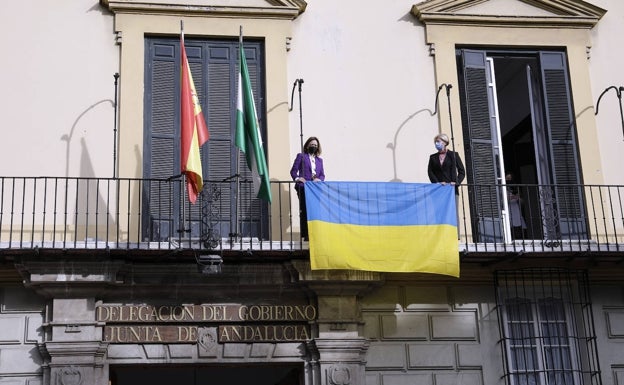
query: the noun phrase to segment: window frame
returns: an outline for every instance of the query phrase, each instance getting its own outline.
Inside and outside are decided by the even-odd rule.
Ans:
[[[145,100],[143,177],[145,181],[143,195],[143,235],[151,241],[164,241],[178,238],[205,239],[209,233],[212,239],[236,236],[269,239],[268,217],[268,204],[254,196],[250,172],[247,168],[243,155],[234,144],[240,44],[238,40],[217,38],[185,38],[185,47],[195,85],[210,135],[210,140],[200,148],[204,183],[204,188],[196,204],[189,204],[181,183],[180,164],[180,79],[180,41],[178,37],[145,36]],[[243,43],[252,80],[261,134],[264,138],[265,152],[268,158],[265,108],[264,45],[262,41],[254,40]],[[167,179],[173,179],[173,188],[163,195],[161,186],[168,186]]]
[[[535,268],[516,270],[500,270],[495,272],[495,285],[501,347],[506,381],[508,385],[518,385],[533,384],[537,385],[570,384],[600,385],[601,380],[589,287],[587,272],[582,270],[553,269],[549,268]],[[548,349],[567,348],[569,353],[559,358],[568,360],[569,368],[558,368],[553,362],[549,362]],[[535,365],[532,370],[522,370],[518,363],[527,362],[526,355],[519,361],[513,351],[515,348],[526,349],[526,346],[535,352],[530,355]],[[551,319],[552,313],[542,313],[543,305],[550,303],[559,305],[562,310],[557,318]],[[560,335],[549,334],[555,324],[565,326]],[[568,378],[562,381],[552,380],[559,372]],[[530,313],[513,313],[519,309],[517,304]],[[534,375],[537,381],[531,382],[527,379]],[[524,329],[512,325],[527,325]],[[559,344],[547,343],[551,340],[556,340]],[[514,331],[520,331],[518,336]],[[526,330],[528,337],[523,334]]]
[[[558,384],[558,382],[549,380],[549,376],[558,374],[555,366],[549,365],[546,350],[553,348],[555,344],[546,344],[547,340],[554,339],[565,342],[556,346],[560,348],[567,348],[568,354],[560,357],[565,358],[570,365],[569,369],[563,371],[563,375],[569,374],[572,382],[565,380],[563,384],[579,384],[580,380],[578,372],[582,369],[577,367],[572,359],[572,352],[577,350],[575,339],[571,335],[567,321],[574,318],[571,308],[564,306],[564,301],[560,298],[550,297],[538,298],[536,303],[531,302],[530,298],[517,297],[509,298],[505,305],[507,311],[503,312],[503,324],[505,329],[504,334],[509,336],[509,344],[507,348],[507,358],[511,385],[523,385],[527,383],[518,379],[522,376],[536,375],[539,380],[536,384]],[[534,350],[535,357],[534,362],[537,366],[532,370],[521,371],[517,366],[517,360],[513,350],[517,348],[524,352],[527,347],[524,341],[530,339],[529,349]],[[562,306],[562,311],[563,318],[557,319],[551,319],[542,316],[541,307],[545,301],[556,303]],[[544,327],[552,326],[553,324],[565,326],[565,336],[544,334]],[[510,320],[510,313],[516,304],[521,304],[530,314],[521,315],[519,320]],[[523,325],[525,323],[530,329],[530,337],[526,337],[521,330],[520,336],[514,335],[514,330],[519,330],[511,325]],[[510,305],[509,301],[514,301],[515,305]],[[526,355],[522,361],[527,362]],[[521,341],[515,345],[513,341]]]
[[[581,0],[572,4],[559,2],[555,11],[550,1],[533,1],[528,5],[526,14],[508,15],[500,5],[493,2],[484,5],[482,1],[449,0],[444,2],[432,1],[421,2],[412,7],[412,12],[425,26],[426,43],[433,58],[436,84],[449,84],[454,86],[459,84],[456,51],[458,47],[473,47],[502,48],[510,50],[519,49],[560,50],[567,53],[569,80],[569,89],[571,93],[572,111],[578,111],[579,115],[574,117],[577,129],[577,139],[580,170],[588,170],[580,175],[585,184],[596,185],[604,184],[602,174],[588,171],[601,168],[600,161],[594,154],[599,153],[598,134],[595,117],[583,112],[588,105],[593,105],[591,79],[587,57],[591,46],[591,30],[607,11]],[[438,114],[439,131],[454,134],[456,150],[465,158],[465,138],[461,128],[453,132],[453,127],[462,127],[462,115],[460,97],[458,91],[451,91],[448,111],[441,109]],[[464,189],[459,202],[468,202],[468,193]],[[467,212],[466,221],[475,222],[474,213]],[[584,210],[593,203],[587,198]],[[531,7],[535,8],[535,12],[531,13]]]

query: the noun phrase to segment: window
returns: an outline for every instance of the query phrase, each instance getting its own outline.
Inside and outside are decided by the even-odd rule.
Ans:
[[[503,353],[507,383],[511,385],[567,385],[600,384],[592,314],[588,291],[586,273],[577,271],[534,269],[533,270],[503,271],[496,272],[497,301]]]
[[[568,75],[566,53],[557,51],[457,49],[464,144],[466,153],[468,182],[473,185],[470,190],[471,216],[473,220],[473,230],[480,242],[511,241],[510,218],[505,189],[494,186],[504,183],[506,174],[512,171],[517,181],[524,185],[520,194],[523,198],[522,215],[528,220],[525,238],[550,240],[567,239],[584,239],[588,237],[577,140]]]
[[[143,177],[147,180],[143,190],[143,212],[150,213],[142,217],[142,230],[148,240],[167,240],[182,237],[202,238],[209,234],[215,239],[235,235],[268,238],[268,205],[254,196],[249,171],[244,160],[244,154],[240,153],[234,145],[234,135],[238,73],[238,53],[239,45],[237,40],[196,40],[186,37],[185,46],[195,85],[211,138],[201,149],[204,184],[204,191],[195,205],[188,204],[180,177],[179,88],[180,78],[179,38],[147,38],[145,42],[145,92],[144,107],[145,111]],[[262,134],[266,138],[265,116],[261,115],[265,110],[263,94],[263,46],[261,42],[246,42],[245,48]],[[180,183],[170,183],[170,178]]]

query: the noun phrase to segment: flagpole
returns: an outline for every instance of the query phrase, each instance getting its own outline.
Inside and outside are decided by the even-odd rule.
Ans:
[[[187,232],[186,223],[186,201],[184,198],[187,194],[187,179],[186,181],[187,176],[185,172],[182,172],[183,179],[182,180],[182,187],[183,185],[182,192],[182,213],[181,211],[182,219],[181,217],[182,225],[180,231],[179,229],[180,235],[180,242],[185,238],[185,233]],[[184,44],[184,25],[183,20],[180,20],[181,40],[182,44]],[[182,51],[183,47],[181,45],[180,50],[180,67],[182,71],[182,57]],[[182,115],[182,110],[179,114]],[[179,86],[182,88],[182,85]],[[189,230],[190,232],[190,225]],[[182,138],[179,139],[182,140]]]
[[[240,175],[240,148],[236,147],[237,148],[236,161],[236,173],[235,200],[234,198],[235,205],[234,232],[230,231],[231,243],[236,240],[239,234],[239,209]],[[240,52],[243,48],[243,28],[240,24],[239,31],[239,61],[241,61]],[[239,63],[238,89],[242,88],[241,82],[241,78],[240,69],[243,63]],[[231,238],[236,237],[234,240]],[[238,98],[237,101],[238,104]]]

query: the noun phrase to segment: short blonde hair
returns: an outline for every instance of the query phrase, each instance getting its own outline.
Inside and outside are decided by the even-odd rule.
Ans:
[[[447,145],[449,144],[449,139],[447,135],[443,133],[440,133],[434,137],[434,144],[437,140],[438,142],[438,139],[442,141]]]

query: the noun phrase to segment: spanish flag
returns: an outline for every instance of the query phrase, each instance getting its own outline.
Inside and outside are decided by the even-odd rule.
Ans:
[[[459,259],[455,194],[455,186],[435,184],[357,182],[316,182],[305,184],[305,192],[309,234],[311,266],[313,270],[330,269],[342,269],[384,272],[419,272],[440,274],[459,277]]]
[[[182,173],[186,174],[188,196],[190,203],[195,203],[197,196],[201,191],[203,187],[203,178],[201,161],[199,149],[208,139],[209,135],[192,77],[188,61],[184,44],[184,34],[182,31],[180,44],[181,50],[181,169]]]

